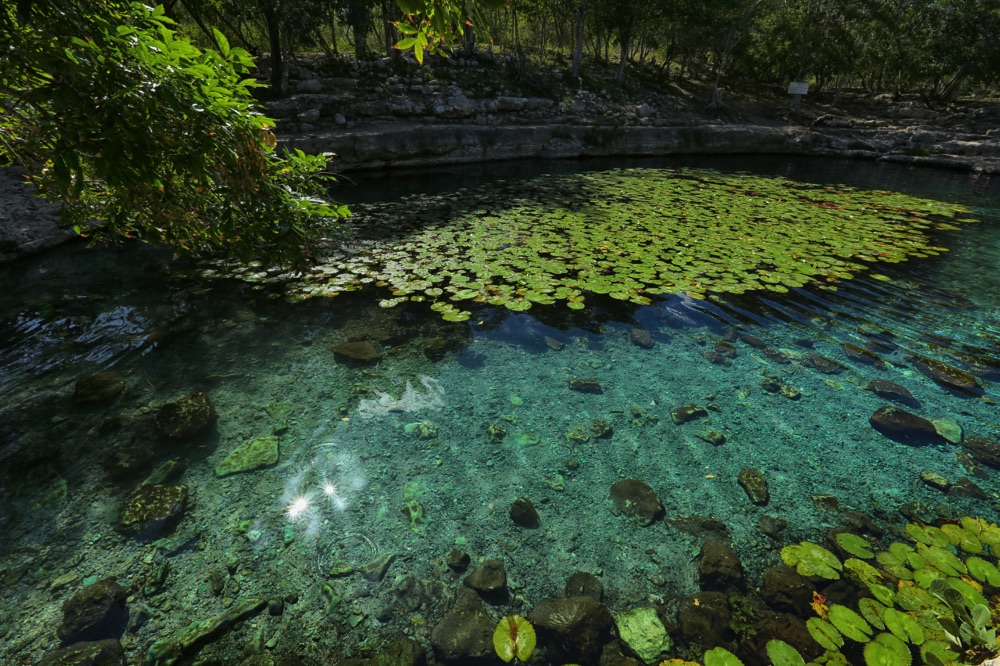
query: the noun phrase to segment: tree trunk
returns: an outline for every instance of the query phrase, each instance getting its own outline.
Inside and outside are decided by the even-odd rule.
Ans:
[[[587,7],[582,4],[577,8],[576,17],[576,33],[573,52],[571,74],[578,78],[582,62],[583,47],[585,34],[585,20],[587,11]]]
[[[270,51],[271,67],[270,87],[273,95],[280,96],[285,94],[286,80],[284,69],[284,60],[282,52],[282,44],[279,18],[276,9],[272,3],[266,3],[262,9],[263,17],[267,28]]]

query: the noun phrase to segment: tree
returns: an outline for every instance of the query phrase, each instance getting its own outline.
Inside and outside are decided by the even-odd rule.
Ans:
[[[163,9],[111,0],[94,5],[85,0],[21,0],[16,8],[5,2],[0,13],[0,30],[10,41],[0,58],[0,159],[24,165],[39,193],[64,203],[64,219],[82,234],[105,240],[128,238],[167,243],[183,250],[223,252],[245,259],[253,257],[292,263],[308,260],[314,238],[331,230],[330,219],[347,215],[347,208],[326,202],[326,157],[296,153],[277,155],[272,121],[257,111],[250,91],[256,82],[245,77],[253,62],[247,51],[230,47],[221,32],[213,33],[220,50],[200,50],[173,32]]]

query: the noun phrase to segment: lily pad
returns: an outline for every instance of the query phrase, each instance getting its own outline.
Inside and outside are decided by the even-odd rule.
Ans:
[[[361,289],[367,284],[386,283],[393,297],[407,297],[418,292],[432,299],[447,295],[452,299],[484,301],[518,311],[554,301],[579,309],[583,301],[570,299],[562,289],[603,294],[636,304],[649,303],[649,294],[687,294],[694,298],[767,289],[779,293],[810,284],[830,286],[884,264],[942,252],[931,240],[936,231],[957,228],[971,217],[970,209],[902,194],[794,182],[783,178],[703,169],[642,168],[544,176],[358,206],[344,226],[339,247],[331,248],[328,258],[303,274],[282,276],[292,300]],[[243,272],[244,280],[261,280],[258,271]],[[207,270],[221,273],[217,264]]]

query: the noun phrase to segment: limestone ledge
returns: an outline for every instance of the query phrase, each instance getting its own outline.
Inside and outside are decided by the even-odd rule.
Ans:
[[[387,123],[364,128],[323,130],[284,136],[283,144],[309,152],[334,152],[334,166],[338,171],[414,166],[426,166],[536,158],[553,159],[585,157],[760,154],[825,156],[889,161],[960,170],[978,174],[1000,174],[1000,141],[963,142],[963,146],[932,142],[914,144],[912,130],[862,129],[809,130],[805,128],[740,125],[658,126],[615,126],[550,124],[524,125],[414,124]],[[955,153],[942,153],[942,148],[952,149]]]

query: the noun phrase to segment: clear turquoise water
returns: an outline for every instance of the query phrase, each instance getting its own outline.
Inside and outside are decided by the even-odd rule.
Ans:
[[[674,296],[642,308],[597,300],[582,316],[559,306],[518,314],[483,308],[466,324],[446,324],[416,305],[382,310],[361,294],[293,305],[237,284],[203,284],[164,254],[147,249],[91,250],[77,244],[1,269],[0,279],[0,526],[1,664],[27,663],[57,646],[62,603],[89,577],[114,576],[129,589],[133,625],[122,640],[130,657],[140,660],[151,641],[223,610],[238,597],[295,595],[282,617],[260,616],[203,652],[231,664],[261,636],[307,663],[325,663],[402,634],[425,641],[462,578],[443,563],[452,548],[505,561],[513,596],[495,614],[525,613],[541,600],[561,594],[568,575],[580,570],[600,574],[613,613],[651,602],[664,604],[697,591],[697,556],[703,539],[678,530],[672,519],[707,516],[723,521],[752,582],[778,559],[780,547],[848,524],[850,510],[864,512],[889,530],[906,522],[900,509],[927,519],[970,514],[996,520],[1000,485],[994,469],[975,479],[987,499],[947,495],[918,481],[921,470],[935,471],[953,482],[970,475],[953,444],[911,446],[886,439],[867,423],[886,401],[860,387],[870,379],[887,379],[907,387],[919,401],[918,415],[956,420],[966,436],[1000,438],[998,407],[991,401],[947,391],[916,371],[905,356],[914,352],[964,367],[977,359],[986,397],[997,400],[1000,377],[1000,184],[963,175],[848,162],[717,159],[695,164],[907,192],[973,206],[984,222],[940,237],[949,253],[884,269],[891,283],[857,278],[832,291],[797,290],[786,296],[748,296],[716,304]],[[177,458],[192,499],[176,530],[159,541],[141,541],[115,533],[116,509],[160,461]],[[347,198],[393,197],[557,170],[607,168],[607,163],[477,167],[381,178],[359,176],[343,190]],[[219,414],[212,432],[189,440],[165,441],[150,424],[154,409],[193,391],[205,391]],[[280,436],[280,461],[268,469],[217,479],[212,469],[242,441],[275,431],[277,403],[290,414]],[[645,479],[666,507],[666,520],[644,528],[610,510],[610,485],[625,478]],[[81,377],[104,368],[124,373],[127,390],[117,399],[91,407],[73,405],[72,386]],[[792,359],[785,365],[740,341],[728,367],[704,358],[735,326]],[[876,350],[888,365],[880,370],[847,358],[842,343],[867,344],[872,325],[888,331],[891,344]],[[370,339],[385,355],[377,365],[357,367],[334,358],[333,345],[349,339]],[[397,555],[382,581],[327,575],[339,561],[357,568],[386,553]],[[742,467],[757,467],[769,481],[771,500],[762,508],[751,503],[735,479]],[[507,507],[520,496],[534,501],[542,527],[530,531],[512,524]],[[713,406],[707,418],[678,426],[671,422],[670,409],[693,403]],[[566,435],[599,419],[612,424],[613,436],[579,443]],[[813,351],[849,367],[837,376],[821,374],[799,362]],[[762,390],[763,375],[774,375],[802,393],[796,401]],[[762,533],[757,523],[765,514],[788,522],[778,540]],[[409,381],[415,392],[395,412],[377,408],[379,392],[400,400]],[[600,395],[569,390],[573,378],[595,379],[605,388]],[[402,510],[415,499],[426,519],[413,526]],[[726,443],[715,447],[697,436],[710,429],[726,433]],[[655,345],[647,349],[632,342],[632,329],[648,331]],[[427,422],[437,434],[423,439],[406,425]],[[833,495],[842,510],[821,508],[817,495]],[[213,571],[225,582],[217,595],[206,582]],[[67,573],[79,578],[52,592],[52,582]],[[491,440],[487,428],[499,423],[509,434]],[[165,566],[168,574],[159,588],[148,581]],[[288,509],[302,497],[309,501],[299,516]],[[427,347],[447,349],[440,359]]]

